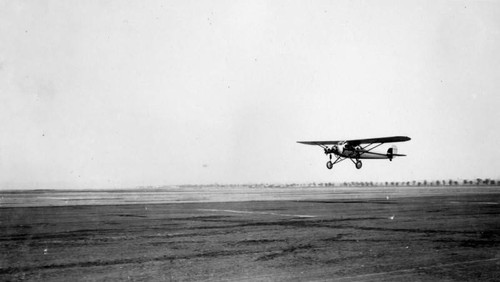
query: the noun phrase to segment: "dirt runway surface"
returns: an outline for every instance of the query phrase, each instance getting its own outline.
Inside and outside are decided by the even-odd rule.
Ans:
[[[152,280],[175,281],[397,281],[498,281],[500,274],[500,193],[488,193],[387,198],[339,199],[333,198],[285,201],[262,201],[109,205],[54,206],[36,207],[0,207],[0,280],[68,281],[121,280],[147,281]]]

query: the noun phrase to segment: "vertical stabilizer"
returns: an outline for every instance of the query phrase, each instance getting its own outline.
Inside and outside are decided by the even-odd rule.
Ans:
[[[394,155],[397,154],[397,147],[394,145],[390,147],[387,151],[387,155],[390,161],[392,161]]]

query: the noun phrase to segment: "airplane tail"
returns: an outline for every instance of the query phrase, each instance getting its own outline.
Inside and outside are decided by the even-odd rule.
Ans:
[[[403,154],[399,154],[397,153],[398,151],[397,146],[394,145],[390,147],[387,151],[387,156],[391,162],[393,158],[395,156],[407,156]]]

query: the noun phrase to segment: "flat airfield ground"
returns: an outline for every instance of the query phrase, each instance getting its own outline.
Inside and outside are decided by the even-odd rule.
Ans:
[[[410,196],[373,187],[366,197],[355,196],[347,197],[324,193],[320,198],[301,189],[300,196],[285,200],[257,200],[234,202],[205,201],[152,203],[137,201],[132,204],[67,205],[21,206],[4,201],[0,209],[0,280],[66,281],[70,280],[91,281],[97,280],[226,281],[426,281],[498,281],[500,276],[500,190],[476,187],[458,192],[450,188]],[[3,193],[2,197],[20,198],[33,196],[7,194]]]

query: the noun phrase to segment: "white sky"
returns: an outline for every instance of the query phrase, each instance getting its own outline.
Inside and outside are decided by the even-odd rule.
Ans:
[[[138,185],[285,182],[367,181],[499,177],[500,157],[500,2],[493,1],[184,1],[6,1],[0,0],[0,187],[48,188],[53,187],[125,187]],[[413,141],[399,144],[399,151],[409,156],[392,161],[366,160],[361,171],[347,160],[328,171],[325,166],[327,159],[320,148],[297,144],[297,140],[335,140],[386,136],[407,134]]]

